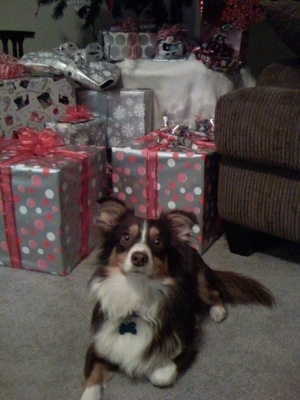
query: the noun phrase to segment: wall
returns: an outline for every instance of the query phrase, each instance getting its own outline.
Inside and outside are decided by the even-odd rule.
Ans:
[[[58,20],[53,20],[51,16],[53,10],[53,6],[41,6],[36,17],[37,4],[37,0],[0,0],[0,29],[5,30],[27,30],[36,32],[35,39],[26,39],[24,43],[24,51],[27,52],[50,49],[66,41],[74,41],[79,47],[93,40],[93,33],[90,29],[82,30],[83,22],[77,16],[74,9],[70,6],[65,10],[64,17]],[[294,57],[293,53],[289,51],[275,34],[270,26],[265,22],[263,24],[252,26],[250,32],[250,37],[248,61],[249,67],[255,78],[265,66],[274,61],[279,61],[284,58]],[[195,0],[195,4],[192,9],[187,10],[185,17],[185,21],[197,36],[200,29],[200,19],[195,17],[198,11],[198,1]],[[104,29],[108,27],[112,21],[111,17],[107,12],[103,11],[100,19],[101,21],[97,29]]]
[[[36,32],[34,39],[26,39],[24,42],[24,51],[27,52],[50,49],[66,41],[74,41],[80,48],[83,43],[87,43],[93,40],[93,33],[90,28],[82,30],[83,22],[76,14],[75,10],[70,6],[65,9],[63,18],[55,20],[51,17],[53,10],[53,5],[41,6],[37,16],[35,15],[37,8],[37,0],[0,0],[0,29],[5,30],[27,30]],[[104,13],[103,18],[104,24],[109,24],[111,20],[110,16]]]

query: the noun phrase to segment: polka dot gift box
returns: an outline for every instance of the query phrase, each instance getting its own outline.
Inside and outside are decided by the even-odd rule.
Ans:
[[[194,212],[198,217],[199,225],[195,226],[195,245],[201,254],[219,237],[222,232],[221,224],[217,211],[217,189],[219,157],[215,150],[215,145],[211,142],[201,142],[195,137],[193,148],[169,143],[158,143],[156,134],[154,132],[145,136],[117,147],[112,147],[113,185],[113,195],[122,200],[129,206],[134,208],[135,214],[141,217],[156,219],[161,211],[170,211],[176,208]]]
[[[38,143],[33,150],[20,151],[22,146],[16,141],[2,141],[0,161],[0,266],[8,266],[59,275],[65,275],[71,271],[80,260],[84,258],[95,244],[96,236],[96,227],[91,224],[97,208],[96,200],[105,194],[106,186],[106,175],[105,171],[106,157],[105,147],[91,147],[70,145],[53,148],[53,154],[43,155]]]
[[[152,32],[126,33],[128,32],[113,32],[105,31],[102,33],[103,39],[104,47],[103,47],[105,58],[110,61],[121,61],[127,58],[131,58],[135,59],[140,58],[152,58],[156,55],[157,41],[157,34]]]

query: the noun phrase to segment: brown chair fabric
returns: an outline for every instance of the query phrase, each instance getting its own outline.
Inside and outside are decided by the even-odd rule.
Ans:
[[[300,62],[297,60],[290,60],[291,63],[295,64],[295,66],[290,66],[281,64],[273,63],[266,67],[259,76],[256,82],[256,86],[266,86],[283,87],[293,89],[300,89],[300,71],[299,66]]]
[[[233,158],[266,165],[271,165],[300,171],[300,90],[265,86],[240,89],[223,95],[217,102],[215,118],[215,133],[216,147],[219,153]]]
[[[300,242],[300,174],[299,172],[248,163],[224,158],[220,163],[218,197],[218,210],[220,217],[227,220],[257,231],[262,232],[293,241]]]

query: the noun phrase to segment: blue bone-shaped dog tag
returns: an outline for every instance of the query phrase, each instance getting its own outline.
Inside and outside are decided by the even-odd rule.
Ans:
[[[133,321],[132,321],[128,323],[122,322],[119,328],[119,333],[122,335],[126,333],[137,334],[136,323]]]

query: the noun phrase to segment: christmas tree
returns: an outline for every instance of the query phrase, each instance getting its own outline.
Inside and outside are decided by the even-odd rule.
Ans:
[[[52,15],[55,20],[62,17],[67,6],[74,6],[79,17],[85,20],[84,27],[93,26],[99,17],[102,6],[106,6],[115,18],[119,18],[122,17],[124,11],[130,10],[133,13],[138,17],[142,14],[148,19],[155,22],[158,27],[167,22],[173,24],[182,22],[183,16],[183,11],[184,7],[192,5],[193,0],[169,0],[169,11],[167,8],[163,0],[82,0],[38,0],[38,6],[54,5],[53,13]]]

